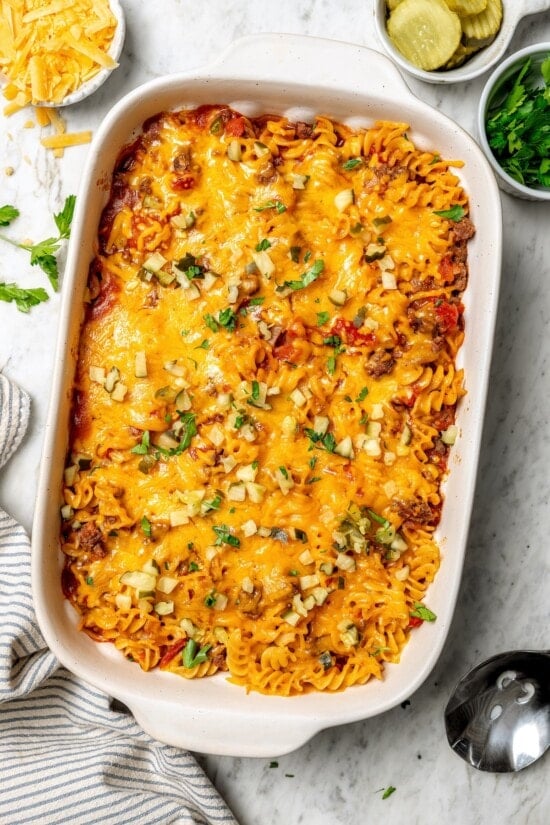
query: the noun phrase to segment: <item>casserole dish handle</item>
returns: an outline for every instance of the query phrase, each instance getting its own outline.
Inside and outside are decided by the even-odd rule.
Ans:
[[[163,701],[154,702],[140,697],[130,699],[124,695],[123,700],[142,729],[152,737],[173,746],[197,752],[229,756],[242,755],[265,758],[283,755],[295,750],[307,742],[321,729],[316,719],[289,714],[288,721],[282,725],[280,715],[248,713],[236,705],[234,711],[226,705],[218,708],[213,701],[207,710],[201,709],[194,712],[175,703]],[[276,697],[276,701],[283,703],[288,700],[283,697]]]
[[[366,47],[334,40],[299,35],[279,34],[263,34],[243,37],[230,45],[210,69],[215,78],[230,78],[248,79],[258,84],[275,78],[284,87],[285,82],[290,84],[313,83],[326,89],[339,89],[346,88],[351,92],[373,95],[388,95],[410,91],[403,78],[392,62],[381,53]]]

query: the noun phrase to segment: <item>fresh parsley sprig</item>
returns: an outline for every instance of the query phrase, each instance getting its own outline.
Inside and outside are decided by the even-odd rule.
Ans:
[[[50,237],[36,244],[19,243],[8,236],[0,234],[0,239],[17,248],[22,249],[30,253],[30,262],[32,266],[38,265],[46,274],[51,285],[56,292],[59,288],[59,274],[56,254],[59,250],[63,240],[69,239],[76,199],[73,194],[66,198],[62,211],[54,215],[54,220],[58,230],[58,237]],[[0,226],[8,226],[20,213],[16,208],[10,205],[4,205],[0,210]],[[48,298],[41,297],[40,301],[34,303],[38,303]]]
[[[6,302],[14,302],[20,311],[26,313],[30,312],[32,307],[50,299],[47,293],[43,288],[34,288],[28,289],[20,288],[16,283],[10,283],[0,282],[0,300]]]

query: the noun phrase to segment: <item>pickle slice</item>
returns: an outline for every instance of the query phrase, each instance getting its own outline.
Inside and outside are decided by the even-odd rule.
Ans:
[[[446,69],[450,69],[459,67],[470,57],[480,49],[474,46],[465,46],[461,43],[451,58],[446,63],[444,67]]]
[[[478,14],[485,10],[488,4],[488,0],[445,0],[446,3],[450,10],[458,14],[460,17]]]
[[[389,36],[398,50],[414,65],[426,71],[438,69],[451,59],[461,40],[462,31],[458,15],[451,11],[443,0],[402,0],[389,17],[387,27]]]
[[[501,0],[488,0],[486,9],[478,14],[462,17],[461,22],[463,33],[462,43],[466,46],[473,46],[480,49],[490,44],[494,39],[500,28],[502,20],[502,4]]]

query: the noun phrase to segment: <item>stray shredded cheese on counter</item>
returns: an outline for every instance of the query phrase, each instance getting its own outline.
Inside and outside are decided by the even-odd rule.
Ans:
[[[29,104],[58,104],[103,68],[113,68],[118,64],[107,54],[118,24],[107,0],[0,0],[0,70],[9,81],[2,91],[8,103],[3,113],[9,115]]]

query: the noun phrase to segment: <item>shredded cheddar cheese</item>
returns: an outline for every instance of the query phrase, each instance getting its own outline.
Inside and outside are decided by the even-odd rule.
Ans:
[[[117,64],[108,54],[117,23],[107,0],[0,0],[0,70],[9,81],[3,90],[4,97],[10,102],[4,109],[5,114],[11,114],[29,104],[57,104],[91,78],[102,68],[112,68]]]
[[[454,410],[465,389],[456,357],[464,336],[462,296],[467,281],[468,201],[450,162],[414,146],[405,123],[381,122],[359,131],[320,115],[312,125],[270,115],[249,120],[227,107],[205,106],[195,110],[165,113],[149,120],[141,137],[121,153],[99,229],[96,257],[90,269],[74,390],[72,435],[64,475],[61,544],[66,558],[62,590],[80,613],[81,628],[96,640],[108,641],[145,670],[158,667],[189,679],[225,672],[232,683],[265,693],[291,696],[308,690],[335,691],[382,676],[385,662],[397,662],[414,626],[436,618],[421,601],[440,564],[434,535],[443,505],[441,487],[456,430]]]
[[[75,133],[68,133],[49,136],[41,138],[41,143],[45,148],[58,149],[65,148],[90,142],[92,134],[89,130]]]

